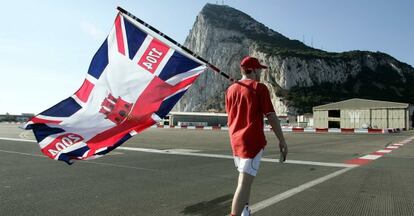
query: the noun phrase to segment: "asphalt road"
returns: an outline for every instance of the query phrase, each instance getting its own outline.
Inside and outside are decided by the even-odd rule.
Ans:
[[[150,129],[130,139],[119,149],[104,157],[89,161],[77,161],[71,166],[42,156],[36,143],[24,141],[33,139],[31,132],[25,132],[13,125],[0,123],[0,215],[137,215],[141,216],[154,215],[160,216],[187,215],[225,215],[229,213],[232,196],[236,185],[237,175],[231,155],[227,131],[217,131],[174,129]],[[414,142],[412,141],[386,155],[363,166],[352,166],[345,162],[371,153],[403,140],[414,136],[413,131],[394,134],[375,135],[367,134],[323,134],[285,133],[289,147],[288,161],[284,164],[276,163],[278,156],[275,137],[271,133],[267,133],[269,143],[258,175],[255,180],[250,202],[255,215],[271,216],[276,215],[389,215],[393,216],[414,215],[414,175],[412,161],[414,157]]]

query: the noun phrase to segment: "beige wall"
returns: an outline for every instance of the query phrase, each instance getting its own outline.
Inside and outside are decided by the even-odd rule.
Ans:
[[[372,110],[371,111],[371,124],[372,128],[376,128],[380,129],[383,128],[387,128],[387,109],[374,109]]]
[[[368,126],[370,123],[370,111],[368,110],[341,110],[341,128],[361,128],[364,126]]]
[[[388,128],[406,128],[406,119],[405,114],[406,116],[406,110],[404,109],[389,109],[388,112]]]
[[[414,105],[410,105],[408,110],[407,111],[407,116],[410,116],[407,119],[408,129],[413,129],[414,113]]]
[[[314,111],[313,115],[314,121],[314,127],[317,128],[328,128],[328,111]]]

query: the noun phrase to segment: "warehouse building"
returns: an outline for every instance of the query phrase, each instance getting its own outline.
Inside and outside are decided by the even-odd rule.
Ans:
[[[317,128],[376,128],[380,129],[393,128],[398,128],[407,130],[413,128],[413,118],[414,106],[406,103],[400,103],[383,101],[360,99],[356,98],[329,104],[313,107],[314,127]]]
[[[22,113],[21,115],[17,115],[11,114],[5,113],[7,114],[0,114],[0,122],[20,122],[22,123],[27,121],[35,115],[32,113]]]
[[[170,112],[163,120],[163,125],[176,126],[227,126],[227,114],[225,113],[212,113],[192,112]]]

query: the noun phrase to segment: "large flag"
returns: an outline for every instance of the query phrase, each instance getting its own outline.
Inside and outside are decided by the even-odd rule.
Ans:
[[[119,13],[116,17],[114,25],[106,39],[92,59],[86,78],[80,88],[71,96],[32,118],[26,125],[26,129],[32,129],[43,153],[52,159],[65,161],[70,164],[72,160],[92,159],[104,155],[119,146],[135,134],[153,125],[167,115],[173,107],[197,78],[206,68],[205,64],[185,52],[180,48],[123,13]]]

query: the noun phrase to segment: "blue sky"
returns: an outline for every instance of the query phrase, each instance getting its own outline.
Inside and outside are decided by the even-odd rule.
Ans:
[[[1,77],[0,92],[0,114],[6,113],[19,114],[23,112],[38,113],[71,95],[80,87],[86,74],[90,61],[111,28],[116,12],[116,6],[121,6],[180,42],[184,41],[195,20],[196,16],[206,3],[221,3],[223,1],[181,0],[158,1],[154,0],[126,1],[103,1],[93,0],[83,1],[79,0],[67,1],[60,0],[22,1],[17,0],[2,2],[0,17],[0,73]],[[357,50],[382,51],[404,62],[414,66],[414,1],[406,0],[389,1],[385,0],[282,0],[226,0],[224,3],[242,11],[276,31],[292,39],[304,40],[307,45],[333,52]]]

